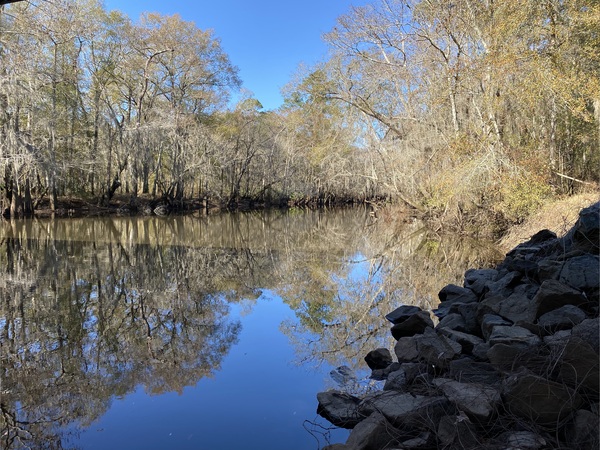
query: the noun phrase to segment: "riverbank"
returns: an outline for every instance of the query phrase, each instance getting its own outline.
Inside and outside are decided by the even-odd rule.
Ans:
[[[366,355],[365,360],[375,379],[386,380],[383,390],[359,398],[339,390],[318,393],[318,413],[335,425],[353,429],[346,443],[328,446],[327,450],[432,449],[508,449],[576,448],[581,450],[598,448],[599,398],[599,252],[600,202],[581,211],[577,223],[560,239],[550,230],[542,230],[510,251],[495,269],[467,270],[463,286],[448,285],[439,292],[440,304],[432,314],[413,306],[402,306],[385,317],[392,323],[395,359],[387,348],[375,349]]]

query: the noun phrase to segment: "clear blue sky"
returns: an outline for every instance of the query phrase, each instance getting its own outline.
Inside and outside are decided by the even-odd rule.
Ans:
[[[136,22],[142,12],[156,12],[167,15],[180,14],[183,20],[194,22],[202,30],[213,29],[216,37],[220,38],[222,47],[238,70],[244,88],[252,92],[266,109],[275,109],[282,104],[280,89],[290,81],[299,64],[303,63],[310,66],[324,59],[328,49],[321,38],[322,34],[331,30],[339,16],[349,11],[351,5],[367,4],[367,0],[194,0],[151,0],[147,1],[131,0],[105,0],[105,7],[110,10],[121,10]]]

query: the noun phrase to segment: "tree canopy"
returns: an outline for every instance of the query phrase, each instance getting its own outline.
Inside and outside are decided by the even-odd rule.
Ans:
[[[100,205],[109,205],[116,194],[128,199],[129,209],[139,209],[139,197],[174,207],[193,200],[237,207],[249,204],[287,203],[296,204],[396,199],[433,216],[461,223],[467,215],[517,222],[550,197],[598,185],[600,156],[600,6],[593,0],[504,1],[464,0],[453,2],[410,0],[377,0],[360,7],[352,7],[324,37],[331,51],[325,61],[313,67],[301,67],[284,91],[285,103],[278,110],[266,111],[251,92],[238,93],[242,81],[213,30],[201,30],[177,15],[144,14],[136,23],[118,11],[107,11],[98,0],[58,0],[51,2],[22,2],[0,8],[0,196],[5,216],[28,215],[45,203],[55,211],[59,197],[76,197]]]

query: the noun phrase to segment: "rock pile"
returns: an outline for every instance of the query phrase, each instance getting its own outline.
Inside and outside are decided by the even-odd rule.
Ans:
[[[435,326],[429,313],[413,306],[402,306],[385,317],[393,324],[391,332],[396,342],[394,350],[397,362],[388,349],[375,349],[364,357],[375,379],[386,380],[383,390],[360,398],[335,390],[318,393],[318,413],[335,425],[352,429],[346,443],[329,445],[326,450],[430,449],[599,449],[599,304],[600,282],[599,237],[600,203],[581,211],[578,223],[562,239],[545,229],[508,253],[504,261],[494,269],[470,270],[465,273],[464,286],[448,285],[439,292],[440,305],[434,312],[440,322]]]

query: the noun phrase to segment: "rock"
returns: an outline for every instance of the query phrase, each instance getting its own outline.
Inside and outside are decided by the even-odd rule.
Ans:
[[[583,321],[579,324],[573,327],[571,334],[574,336],[578,337],[586,342],[593,348],[596,353],[600,353],[600,320],[597,316],[595,319],[587,319]]]
[[[449,406],[448,400],[444,397],[440,396],[431,397],[398,392],[390,390],[368,395],[361,403],[359,407],[359,411],[363,416],[367,416],[375,412],[381,413],[393,426],[401,426],[404,428],[416,428],[420,430],[435,429],[436,419],[442,416],[444,412]]]
[[[376,380],[380,381],[382,380],[386,380],[391,373],[396,371],[400,369],[401,364],[397,362],[393,362],[388,366],[384,369],[376,369],[372,371],[370,378]]]
[[[497,344],[525,344],[529,346],[540,345],[541,341],[540,337],[534,334],[530,331],[520,326],[495,326],[489,338],[488,342],[492,347]]]
[[[403,337],[398,340],[395,345],[394,351],[399,362],[408,362],[417,361],[419,357],[419,354],[414,337]]]
[[[546,280],[541,285],[533,300],[537,308],[536,315],[536,319],[547,313],[568,304],[576,306],[586,305],[587,299],[585,295],[579,291],[556,280]]]
[[[407,319],[411,316],[421,311],[420,307],[409,305],[402,305],[390,313],[385,316],[386,319],[393,324],[401,323]]]
[[[418,436],[401,442],[400,447],[404,450],[417,449],[427,447],[432,435],[429,431],[418,434]]]
[[[352,428],[358,424],[364,418],[359,414],[358,409],[361,399],[340,391],[331,390],[324,392],[317,393],[318,404],[317,413],[318,414],[336,426],[344,428]]]
[[[517,271],[511,271],[497,281],[493,282],[488,282],[486,285],[487,292],[492,294],[507,297],[513,292],[514,288],[518,285],[521,280],[523,275]]]
[[[454,380],[466,383],[484,383],[491,386],[499,384],[501,380],[501,375],[494,367],[491,363],[474,361],[469,358],[461,358],[450,362],[449,374]]]
[[[470,289],[478,298],[487,292],[487,283],[496,281],[499,272],[495,269],[470,269],[465,272],[464,287]]]
[[[439,448],[450,449],[473,450],[482,448],[481,442],[478,441],[475,428],[467,416],[462,412],[456,416],[447,415],[442,417],[437,428],[437,437],[440,444]]]
[[[446,328],[461,331],[466,331],[466,326],[465,322],[463,318],[460,314],[456,313],[450,313],[441,319],[437,327],[438,328]]]
[[[429,374],[429,365],[422,363],[403,363],[399,369],[389,374],[383,390],[394,390],[404,392],[409,385],[413,384],[418,377],[427,377]]]
[[[596,449],[600,448],[599,429],[599,415],[586,410],[578,410],[574,415],[572,422],[568,428],[567,437],[568,441],[574,449]]]
[[[331,378],[340,386],[343,387],[356,384],[357,380],[356,376],[352,370],[347,366],[343,365],[331,371],[330,374]]]
[[[439,300],[443,303],[453,303],[457,302],[462,303],[469,303],[476,302],[478,299],[471,289],[470,289],[452,284],[449,284],[443,288],[439,291],[438,296]]]
[[[484,343],[476,345],[472,350],[472,356],[481,361],[485,361],[489,359],[488,358],[487,354],[490,349],[490,347],[489,343],[484,342]]]
[[[461,315],[465,323],[464,330],[458,330],[460,331],[480,337],[482,337],[480,325],[478,319],[478,313],[479,303],[456,303],[450,306],[450,313],[457,313]]]
[[[521,274],[529,279],[536,279],[538,274],[538,265],[535,261],[530,258],[526,258],[531,255],[525,256],[521,254],[516,254],[512,257],[509,252],[509,254],[503,263],[499,266],[511,272],[517,272]],[[540,252],[541,248],[539,247],[535,247],[534,253]]]
[[[507,410],[511,413],[542,426],[551,426],[566,418],[582,404],[582,397],[565,385],[522,371],[510,376],[504,384],[503,399]]]
[[[504,450],[537,450],[542,448],[546,448],[547,442],[543,437],[536,433],[529,431],[510,431],[502,434],[499,438],[505,445]]]
[[[536,319],[536,308],[533,302],[524,295],[517,294],[513,294],[506,298],[502,296],[495,296],[488,298],[480,303],[480,308],[488,307],[492,312],[509,321],[515,324],[517,321],[532,322]]]
[[[495,411],[500,400],[500,391],[492,387],[481,384],[458,382],[453,380],[442,378],[438,378],[432,381],[458,409],[465,412],[469,415],[481,419],[487,419]]]
[[[383,389],[384,391],[389,390],[404,392],[409,384],[406,373],[402,368],[398,370],[389,374]]]
[[[577,249],[592,254],[599,254],[600,229],[600,201],[591,206],[580,211],[578,220],[574,226],[563,239],[567,244],[572,246]]]
[[[378,349],[370,351],[365,357],[364,359],[368,366],[371,370],[384,369],[390,365],[393,361],[392,356],[390,352],[387,348],[378,348]]]
[[[559,330],[569,329],[580,323],[587,318],[586,313],[579,308],[573,305],[564,305],[564,306],[549,312],[541,316],[538,321],[538,325],[545,330],[553,333]]]
[[[437,333],[432,329],[421,335],[416,336],[415,339],[417,350],[420,358],[428,363],[440,368],[446,368],[451,360],[457,356],[462,350],[461,345]]]
[[[493,346],[487,351],[487,357],[490,363],[496,368],[506,370],[514,370],[522,362],[520,358],[522,355],[526,347],[525,345],[519,346],[520,345],[504,344],[500,343]]]
[[[600,266],[600,256],[588,254],[568,259],[563,264],[558,277],[558,281],[586,293],[590,298],[594,298],[597,303],[598,300],[598,293],[600,289],[600,278],[599,274]]]
[[[393,430],[384,416],[378,412],[374,412],[354,427],[349,436],[346,442],[346,446],[353,450],[365,450],[389,448],[389,444],[393,443],[396,440],[388,433]]]
[[[484,314],[481,320],[481,330],[483,338],[487,341],[492,333],[494,328],[498,326],[511,326],[512,322],[509,321],[496,314]]]
[[[589,344],[576,336],[571,336],[567,341],[565,345],[553,344],[552,347],[554,354],[560,355],[557,363],[558,367],[558,380],[578,391],[582,389],[588,393],[592,393],[597,397],[600,390],[600,365],[599,356]]]
[[[397,340],[403,337],[407,337],[422,333],[428,328],[432,329],[434,325],[428,312],[420,311],[395,324],[391,329],[392,336]]]
[[[453,329],[441,328],[438,325],[437,329],[439,333],[452,340],[460,344],[464,353],[468,355],[472,353],[474,347],[484,342],[481,338],[465,333]]]

